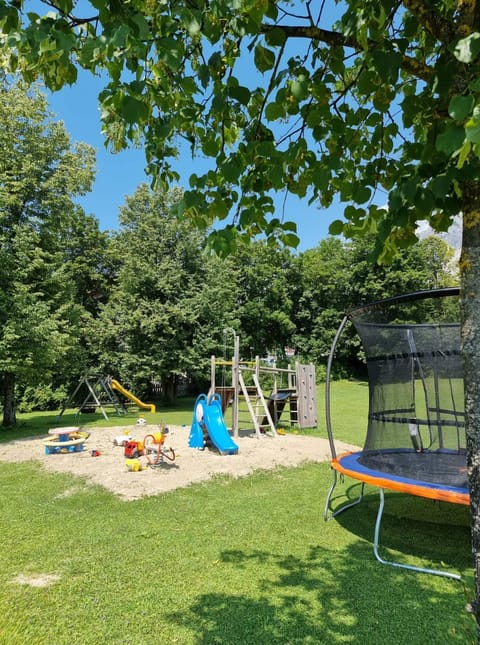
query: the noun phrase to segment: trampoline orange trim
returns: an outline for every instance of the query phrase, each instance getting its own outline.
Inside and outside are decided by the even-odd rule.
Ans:
[[[462,493],[426,486],[394,480],[382,476],[370,475],[344,467],[341,463],[341,458],[354,453],[346,452],[331,461],[332,467],[337,471],[347,476],[373,486],[381,488],[405,493],[421,497],[458,504],[470,505],[470,497],[468,493]]]

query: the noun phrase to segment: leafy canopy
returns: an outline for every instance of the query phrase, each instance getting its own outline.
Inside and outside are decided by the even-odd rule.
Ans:
[[[178,179],[173,163],[180,150],[189,148],[203,170],[193,174],[178,211],[206,230],[217,219],[226,225],[210,235],[219,252],[233,248],[239,236],[251,237],[262,233],[296,246],[295,226],[274,212],[272,192],[290,192],[327,208],[337,194],[345,204],[344,215],[331,225],[331,234],[374,233],[384,256],[412,242],[417,221],[425,219],[438,231],[447,229],[453,216],[468,205],[479,174],[480,135],[478,10],[475,2],[407,0],[349,0],[320,3],[265,0],[93,0],[79,3],[69,0],[37,2],[0,0],[2,63],[8,71],[18,71],[30,82],[41,76],[52,91],[76,81],[80,68],[106,77],[105,87],[99,96],[105,137],[115,151],[133,143],[144,145],[148,169],[160,187]],[[47,10],[44,15],[30,10],[40,4]]]
[[[15,424],[15,408],[7,403],[12,401],[15,382],[23,386],[38,383],[40,373],[44,380],[63,373],[72,364],[77,364],[83,353],[81,339],[84,320],[88,315],[80,300],[85,290],[96,285],[95,269],[74,261],[82,254],[91,258],[92,244],[85,235],[75,232],[90,229],[97,249],[101,238],[96,221],[86,216],[74,200],[89,190],[94,176],[94,150],[84,144],[72,144],[62,123],[54,122],[48,110],[45,96],[36,91],[28,92],[22,84],[0,84],[0,208],[0,381],[3,385],[4,425]]]
[[[211,340],[223,328],[231,323],[231,312],[235,311],[235,289],[230,283],[227,263],[213,255],[204,254],[205,234],[194,229],[185,221],[179,221],[172,213],[172,206],[182,197],[179,189],[164,193],[141,184],[120,210],[120,228],[111,239],[109,253],[117,261],[118,271],[108,298],[92,331],[92,354],[98,351],[97,366],[105,373],[115,373],[124,382],[132,384],[141,392],[153,380],[172,385],[183,374],[195,375],[208,373],[208,350]]]

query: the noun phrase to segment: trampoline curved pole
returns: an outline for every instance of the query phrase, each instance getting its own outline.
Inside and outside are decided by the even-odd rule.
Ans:
[[[328,439],[333,460],[337,457],[332,428],[331,419],[330,392],[331,378],[332,366],[337,345],[345,326],[349,319],[347,315],[345,315],[338,328],[331,347],[327,363],[325,393],[325,403],[326,425]]]
[[[327,363],[325,393],[325,404],[326,426],[332,459],[336,459],[337,455],[333,434],[331,420],[330,391],[332,366],[337,345],[345,326],[349,319],[349,315],[345,315],[338,328],[331,347]],[[333,481],[327,494],[324,510],[324,520],[328,521],[349,508],[356,505],[362,501],[364,490],[364,483],[362,483],[360,495],[355,501],[345,504],[335,511],[330,513],[330,503],[332,495],[337,483],[337,471],[333,468]]]

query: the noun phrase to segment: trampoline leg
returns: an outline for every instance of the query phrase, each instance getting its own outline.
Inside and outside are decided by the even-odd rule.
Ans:
[[[440,570],[420,567],[383,559],[379,553],[379,538],[381,522],[383,514],[385,499],[384,489],[380,488],[379,487],[380,501],[375,526],[374,540],[373,549],[375,557],[380,563],[396,567],[410,570],[421,573],[425,573],[449,578],[457,580],[462,580],[460,575]]]
[[[330,507],[331,497],[336,486],[337,482],[337,471],[333,470],[334,475],[332,484],[328,492],[324,509],[324,520],[327,521],[334,518],[341,513],[346,510],[358,504],[363,500],[364,488],[365,485],[362,481],[361,486],[360,494],[358,498],[352,502],[349,502],[340,507],[335,511],[330,512]]]

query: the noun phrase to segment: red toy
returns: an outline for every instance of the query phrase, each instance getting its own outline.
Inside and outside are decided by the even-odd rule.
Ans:
[[[139,441],[132,440],[126,442],[124,446],[124,457],[132,459],[137,458],[144,454],[144,441]]]

